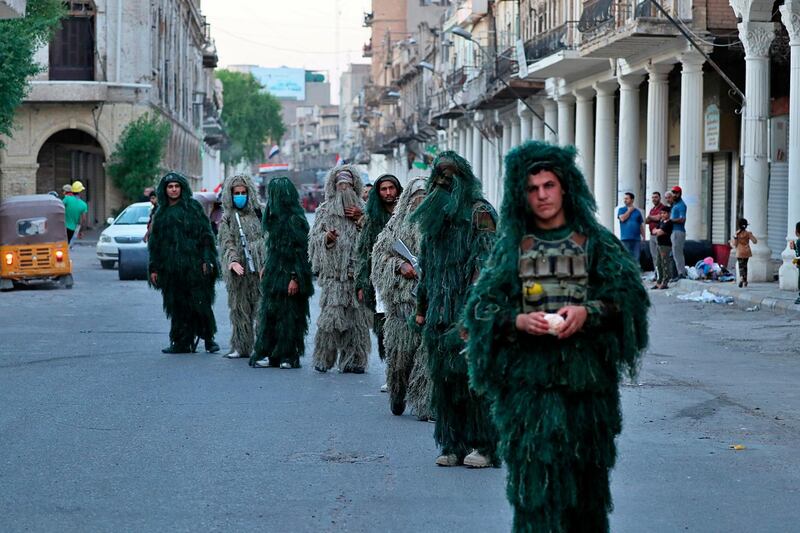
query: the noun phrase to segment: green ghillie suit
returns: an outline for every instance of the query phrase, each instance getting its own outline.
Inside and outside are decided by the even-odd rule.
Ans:
[[[309,225],[299,199],[295,185],[285,176],[271,180],[268,186],[267,207],[264,214],[263,227],[265,238],[265,273],[261,283],[262,297],[259,316],[259,330],[255,353],[251,358],[250,363],[267,358],[270,366],[278,366],[284,363],[292,368],[300,368],[299,358],[303,355],[309,320],[309,299],[314,292],[311,268],[307,255]],[[296,281],[298,288],[297,294],[289,295],[288,288],[292,280]]]
[[[497,437],[486,400],[469,389],[466,360],[461,352],[465,345],[460,336],[460,321],[468,293],[495,241],[495,211],[482,195],[480,183],[473,173],[469,163],[454,152],[446,151],[437,156],[428,185],[428,195],[409,220],[419,225],[421,235],[419,260],[422,273],[418,293],[417,315],[424,316],[423,340],[428,352],[429,372],[432,382],[431,405],[436,422],[435,439],[442,449],[443,456],[454,455],[460,463],[473,449],[495,462]]]
[[[259,202],[257,190],[249,177],[244,175],[228,177],[224,182],[222,189],[222,203],[223,213],[218,230],[219,249],[223,278],[226,284],[232,330],[230,342],[231,356],[250,357],[255,341],[257,308],[260,295],[259,272],[263,265],[263,248],[261,222],[262,207]],[[245,205],[240,208],[234,205],[232,190],[238,186],[244,186],[247,192]],[[245,236],[254,271],[250,270],[241,237],[239,223]],[[234,261],[244,268],[244,272],[241,276],[229,268]]]
[[[407,260],[399,255],[393,246],[400,239],[413,255],[419,256],[419,227],[408,219],[425,195],[426,178],[414,178],[407,185],[399,200],[393,216],[378,237],[372,253],[374,260],[371,279],[377,290],[382,294],[386,309],[386,318],[384,329],[387,369],[387,384],[390,395],[390,404],[392,412],[397,415],[403,414],[407,398],[417,417],[426,420],[432,416],[430,409],[430,382],[426,366],[427,360],[423,353],[420,328],[413,322],[416,303],[415,289],[419,280],[405,278],[399,270]]]
[[[162,178],[157,188],[158,208],[153,216],[151,233],[148,240],[149,260],[149,273],[158,275],[156,281],[152,286],[162,292],[164,310],[171,323],[170,336],[171,346],[163,351],[167,353],[185,353],[194,351],[197,340],[204,339],[207,349],[217,347],[214,341],[216,326],[212,308],[215,295],[215,283],[219,276],[219,269],[215,239],[210,222],[199,203],[194,199],[187,179],[182,175],[171,172]],[[182,195],[174,205],[170,205],[166,190],[168,183],[179,183]]]
[[[356,268],[356,290],[363,291],[364,303],[374,315],[373,329],[378,342],[379,356],[381,360],[385,360],[384,333],[385,313],[383,309],[376,309],[377,302],[375,289],[370,279],[373,266],[373,248],[378,236],[388,222],[392,214],[393,204],[389,210],[380,195],[380,188],[382,183],[388,181],[395,185],[398,198],[403,190],[398,179],[392,174],[383,174],[375,180],[375,184],[370,192],[366,204],[363,226],[358,242],[357,249],[358,258]]]
[[[367,365],[370,348],[369,326],[371,317],[369,309],[357,299],[355,287],[356,247],[361,228],[357,222],[345,216],[345,209],[351,207],[361,208],[363,204],[360,199],[362,184],[358,170],[350,165],[342,165],[331,170],[325,183],[325,201],[317,209],[314,224],[309,234],[309,246],[308,251],[313,273],[318,275],[318,282],[321,290],[320,307],[314,351],[314,367],[319,371],[327,371],[337,364],[341,372],[363,372]],[[337,180],[349,173],[352,189],[337,190]],[[330,244],[325,235],[334,230],[338,235],[336,241]]]
[[[530,141],[507,154],[504,198],[498,242],[468,301],[465,317],[469,338],[468,351],[471,386],[492,399],[494,416],[501,438],[500,451],[508,466],[507,495],[515,510],[514,532],[539,532],[608,531],[607,514],[612,507],[608,475],[616,460],[615,437],[621,430],[619,383],[623,374],[635,375],[640,355],[647,344],[647,316],[649,301],[641,282],[639,269],[618,239],[595,220],[596,205],[574,161],[576,150]],[[565,227],[546,231],[538,229],[526,198],[528,175],[541,169],[555,172],[564,190]],[[582,329],[564,340],[552,335],[533,336],[515,329],[517,314],[535,312],[555,313],[565,305],[583,305],[589,313]]]

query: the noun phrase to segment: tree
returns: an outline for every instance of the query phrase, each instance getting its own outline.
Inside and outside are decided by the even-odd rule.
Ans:
[[[58,26],[59,21],[66,13],[62,0],[28,0],[25,17],[13,19],[0,20],[0,134],[12,136],[14,116],[17,108],[22,102],[29,89],[27,79],[43,71],[45,67],[34,62],[33,57],[37,49],[49,42]],[[0,148],[4,144],[0,140]]]
[[[123,194],[129,202],[137,201],[146,187],[155,185],[158,177],[162,172],[160,165],[171,130],[170,124],[156,116],[145,114],[126,126],[111,156],[108,171],[115,185]]]
[[[254,164],[263,160],[263,144],[269,139],[277,143],[286,131],[282,119],[280,102],[273,96],[266,92],[252,74],[221,70],[215,74],[223,83],[223,93],[224,103],[221,118],[231,142],[223,150],[223,160],[228,164],[236,164],[243,159]]]

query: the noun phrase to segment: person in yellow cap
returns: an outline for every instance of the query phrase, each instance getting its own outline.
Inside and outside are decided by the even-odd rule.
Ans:
[[[71,184],[71,194],[65,195],[63,201],[65,208],[65,222],[67,233],[67,239],[70,243],[77,228],[85,228],[87,223],[88,204],[80,198],[80,193],[86,189],[81,182],[76,180]],[[82,233],[79,232],[78,238],[82,238]]]

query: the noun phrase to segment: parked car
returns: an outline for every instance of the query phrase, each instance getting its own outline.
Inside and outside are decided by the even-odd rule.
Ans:
[[[119,248],[146,248],[147,244],[142,240],[146,232],[152,206],[149,202],[140,202],[129,205],[116,219],[112,218],[107,219],[109,226],[101,233],[96,250],[102,268],[107,269],[113,268],[119,257]]]

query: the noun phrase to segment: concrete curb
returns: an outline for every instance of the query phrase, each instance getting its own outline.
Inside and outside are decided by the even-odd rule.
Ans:
[[[752,284],[747,288],[739,288],[735,282],[711,282],[683,279],[673,285],[665,291],[668,296],[676,296],[680,294],[686,294],[696,291],[707,290],[715,295],[732,297],[736,306],[745,309],[758,305],[759,309],[780,313],[800,315],[800,306],[794,303],[797,293],[780,290],[777,283],[762,283]]]

